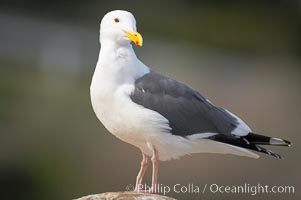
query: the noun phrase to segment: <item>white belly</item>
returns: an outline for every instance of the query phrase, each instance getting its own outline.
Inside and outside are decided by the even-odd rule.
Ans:
[[[170,127],[168,125],[168,121],[162,116],[156,112],[152,111],[132,102],[128,94],[134,89],[132,85],[124,85],[119,87],[115,92],[110,91],[107,95],[96,92],[91,91],[91,99],[94,111],[98,118],[109,131],[114,135],[120,139],[126,142],[136,146],[149,155],[147,148],[147,143],[152,144],[154,139],[157,138],[158,134],[169,134]]]

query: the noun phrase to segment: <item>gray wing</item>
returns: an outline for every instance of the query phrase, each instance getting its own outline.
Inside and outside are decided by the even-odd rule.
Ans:
[[[135,82],[135,89],[131,96],[132,101],[147,108],[155,111],[159,113],[167,119],[168,119],[172,134],[182,136],[187,136],[200,133],[206,133],[206,132],[222,134],[226,136],[232,136],[231,133],[239,124],[236,118],[235,118],[222,108],[215,106],[206,100],[200,93],[188,86],[173,79],[153,71],[139,78]]]
[[[217,133],[217,134],[209,137],[208,139],[240,147],[249,149],[276,157],[277,158],[283,158],[278,154],[273,152],[258,145],[257,144],[290,146],[290,142],[282,139],[269,137],[252,133],[250,133],[244,136],[233,135],[232,131],[240,125],[239,120],[222,108],[215,106],[206,100],[200,93],[188,86],[173,79],[153,71],[139,78],[135,82],[135,89],[131,96],[132,101],[154,111],[158,112],[168,120],[170,125],[172,134],[184,137],[195,134],[204,133]],[[277,141],[276,143],[272,141]]]

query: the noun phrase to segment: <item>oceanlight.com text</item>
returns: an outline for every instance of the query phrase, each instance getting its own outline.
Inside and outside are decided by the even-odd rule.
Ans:
[[[204,194],[208,193],[215,194],[247,194],[251,195],[264,194],[295,194],[295,187],[291,185],[270,185],[258,183],[254,184],[245,183],[240,185],[223,185],[214,183],[210,184],[199,185],[192,183],[186,184],[176,184],[172,185],[156,184],[152,189],[150,185],[144,184],[138,185],[138,192],[144,191],[145,192],[149,191],[150,192],[159,193],[165,195],[172,192],[176,193],[189,194]],[[130,184],[126,186],[126,191],[130,191],[134,190],[134,186]]]

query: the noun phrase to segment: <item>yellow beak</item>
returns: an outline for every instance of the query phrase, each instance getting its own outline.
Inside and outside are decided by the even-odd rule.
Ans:
[[[123,31],[125,32],[127,37],[137,45],[140,46],[142,46],[143,40],[142,36],[141,35],[141,34],[136,31],[128,32],[130,31]]]

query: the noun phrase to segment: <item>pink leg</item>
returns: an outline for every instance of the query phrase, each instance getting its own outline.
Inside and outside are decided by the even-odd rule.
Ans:
[[[155,149],[153,149],[153,154],[151,159],[152,163],[152,184],[150,192],[152,193],[156,193],[156,189],[155,189],[158,183],[157,177],[158,175],[158,166],[159,158],[158,151]]]
[[[148,165],[148,158],[145,154],[141,154],[143,155],[143,158],[141,162],[141,167],[137,176],[136,181],[135,191],[138,192],[139,192],[139,188],[138,186],[142,183],[144,175],[147,169]]]
[[[139,192],[150,193],[156,193],[156,187],[158,183],[157,181],[158,171],[158,164],[159,158],[158,151],[155,149],[153,149],[152,154],[153,154],[151,159],[152,163],[152,168],[153,166],[152,173],[152,184],[150,189],[139,190],[137,183],[139,182],[138,179],[141,180],[138,178],[140,174],[140,173],[144,175],[146,168],[146,166],[144,170],[142,166],[142,164],[145,157],[147,159],[146,155],[143,155],[143,159],[141,164],[141,168],[139,173],[137,178],[136,187],[135,191]],[[141,185],[142,180],[142,178],[140,183]],[[146,164],[147,162],[146,160]]]

